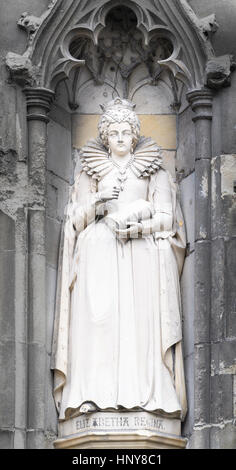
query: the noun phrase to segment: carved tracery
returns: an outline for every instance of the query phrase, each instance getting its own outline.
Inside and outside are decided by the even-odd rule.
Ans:
[[[146,64],[150,82],[155,85],[163,67],[167,68],[175,78],[186,86],[188,90],[201,88],[206,86],[215,88],[228,85],[231,72],[234,66],[231,56],[216,57],[211,43],[211,36],[218,29],[214,14],[199,20],[185,0],[149,0],[145,1],[99,0],[93,2],[82,0],[55,0],[50,2],[47,10],[39,18],[24,12],[17,24],[28,33],[28,47],[23,56],[8,52],[6,63],[14,79],[22,84],[48,88],[54,91],[61,80],[66,80],[74,75],[78,79],[78,68],[86,66],[90,71],[94,80],[100,83],[106,79],[108,65],[118,71],[123,81],[123,96],[127,96],[129,92],[128,82],[133,70],[141,62]],[[117,21],[121,30],[119,38],[114,35]],[[126,14],[119,18],[119,8]]]
[[[84,82],[82,70],[86,69],[89,73],[90,78],[94,81],[94,84],[99,86],[106,85],[113,89],[114,94],[124,98],[132,99],[134,94],[137,89],[148,84],[156,86],[161,75],[164,70],[159,64],[157,60],[164,60],[172,54],[173,46],[170,40],[154,35],[145,46],[143,33],[137,27],[137,18],[133,11],[128,7],[114,7],[107,15],[105,20],[106,24],[103,30],[100,31],[97,45],[90,39],[80,35],[70,42],[69,50],[70,54],[76,59],[85,61],[84,67],[71,74],[72,80],[71,87],[70,104],[72,108],[76,108],[76,92],[79,91]],[[179,88],[176,83],[175,89]],[[139,71],[137,76],[136,71]],[[173,101],[176,101],[173,96]]]
[[[210,40],[217,28],[214,14],[199,20],[185,0],[93,0],[54,0],[49,3],[48,9],[39,17],[24,12],[18,22],[18,26],[24,29],[28,37],[28,45],[26,51],[21,55],[11,52],[7,53],[6,64],[14,81],[29,88],[25,90],[28,108],[29,158],[29,175],[34,185],[34,206],[30,203],[29,232],[29,266],[31,275],[29,289],[30,321],[34,322],[38,315],[39,310],[46,323],[47,315],[46,303],[44,303],[45,281],[41,271],[46,268],[40,264],[35,265],[33,251],[36,240],[43,240],[39,250],[45,251],[44,242],[44,235],[46,190],[44,182],[39,189],[38,168],[43,176],[46,165],[46,131],[47,113],[51,104],[55,90],[60,82],[64,81],[68,89],[71,107],[76,107],[75,86],[79,86],[79,74],[88,66],[93,80],[101,83],[106,77],[100,56],[95,68],[89,62],[89,51],[96,51],[106,29],[106,21],[114,8],[126,5],[133,13],[134,25],[138,32],[138,38],[142,38],[139,53],[136,53],[135,62],[142,60],[146,64],[149,75],[147,79],[155,86],[159,81],[163,70],[168,69],[176,106],[179,100],[179,82],[189,91],[188,98],[195,113],[196,139],[196,174],[195,201],[197,217],[196,222],[196,250],[200,261],[196,267],[196,298],[201,300],[196,312],[196,322],[206,313],[207,305],[200,311],[205,299],[210,297],[210,286],[204,286],[202,273],[208,269],[210,255],[200,251],[210,229],[210,198],[198,197],[202,190],[202,174],[208,187],[211,186],[210,160],[211,154],[211,138],[212,94],[204,88],[218,88],[229,85],[231,73],[234,67],[232,56],[216,57]],[[35,417],[42,415],[41,404],[36,397],[34,389],[32,385],[29,392]],[[126,84],[132,73],[131,59],[127,69],[113,59],[114,65],[123,73]],[[32,286],[40,287],[42,299],[35,296]],[[196,393],[200,391],[198,383],[195,383]],[[43,391],[46,385],[42,379],[41,387]],[[206,374],[205,380],[208,385],[210,377]],[[204,397],[200,397],[198,405],[204,401]],[[45,329],[39,333],[44,337]]]

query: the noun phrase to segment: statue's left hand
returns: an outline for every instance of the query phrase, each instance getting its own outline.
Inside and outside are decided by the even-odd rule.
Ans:
[[[118,236],[122,238],[131,237],[136,235],[137,238],[138,234],[142,232],[142,224],[138,222],[131,222],[133,221],[129,222],[127,229],[117,229],[116,232]]]

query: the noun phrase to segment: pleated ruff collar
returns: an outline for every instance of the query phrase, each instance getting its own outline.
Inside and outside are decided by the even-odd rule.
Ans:
[[[100,139],[94,139],[87,142],[87,143],[79,152],[82,168],[89,176],[99,181],[112,170],[114,169],[114,165],[109,157],[107,149],[103,145]],[[162,159],[161,150],[155,142],[155,141],[150,138],[141,137],[136,146],[134,152],[134,157],[132,162],[130,168],[137,177],[141,178],[148,177],[156,172],[162,165]]]

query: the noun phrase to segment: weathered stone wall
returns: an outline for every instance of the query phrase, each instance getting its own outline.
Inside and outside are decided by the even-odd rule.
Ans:
[[[35,189],[28,175],[28,153],[26,107],[25,97],[20,86],[10,81],[4,60],[7,52],[12,51],[22,54],[26,47],[26,34],[15,25],[23,11],[27,10],[38,17],[48,5],[48,0],[39,1],[10,0],[1,6],[0,59],[0,177],[0,259],[1,263],[0,286],[0,361],[1,374],[0,399],[0,448],[22,448],[51,447],[56,435],[57,417],[52,396],[52,377],[49,366],[51,350],[58,249],[61,223],[72,177],[73,169],[71,146],[79,147],[87,137],[94,134],[99,112],[92,101],[85,115],[86,94],[79,95],[80,107],[74,115],[68,107],[68,101],[63,86],[59,87],[56,100],[50,112],[51,121],[48,125],[48,152],[46,173],[47,195],[45,240],[31,238],[31,248],[27,238],[31,229],[37,236],[38,215],[31,211],[35,204]],[[195,247],[196,238],[194,223],[198,215],[195,211],[195,182],[198,177],[195,171],[195,129],[192,121],[193,113],[188,102],[183,99],[177,121],[177,143],[175,129],[175,113],[165,108],[165,100],[152,113],[158,121],[157,126],[149,116],[150,106],[147,89],[138,113],[142,115],[142,133],[149,135],[152,127],[156,139],[157,127],[160,134],[158,141],[166,150],[167,167],[174,175],[175,169],[180,186],[180,196],[187,229],[188,250],[182,277],[184,349],[189,411],[182,431],[189,439],[189,446],[193,448],[235,448],[236,442],[234,427],[236,415],[236,373],[235,352],[236,348],[235,285],[236,248],[235,244],[236,208],[235,190],[236,172],[236,73],[232,77],[231,86],[215,93],[213,104],[212,139],[212,188],[208,188],[208,197],[212,194],[211,221],[211,237],[206,241],[210,248],[209,269],[203,272],[198,285],[211,286],[210,294],[206,296],[203,311],[207,307],[208,316],[199,323],[194,316],[196,307],[201,310],[196,297],[196,265],[200,261],[196,258]],[[236,56],[235,33],[236,8],[234,0],[227,0],[227,6],[220,0],[188,0],[200,18],[214,12],[220,28],[212,40],[217,55],[232,53]],[[39,308],[37,320],[30,318],[27,275],[29,269],[46,259],[47,309],[46,344],[41,344],[40,336],[36,334],[37,322],[40,330],[44,321],[40,314],[40,293],[34,285]],[[47,376],[42,389],[42,370],[47,370]],[[37,416],[32,402],[35,396],[38,401]],[[101,101],[95,86],[96,107]],[[141,92],[136,97],[137,105],[142,97]],[[30,265],[28,255],[29,248],[32,254]],[[40,250],[45,245],[46,251]]]
[[[190,448],[234,448],[236,443],[235,428],[235,352],[236,348],[235,325],[235,257],[236,253],[235,238],[236,220],[235,216],[236,204],[235,189],[236,167],[235,142],[235,105],[234,90],[236,78],[233,74],[231,87],[226,88],[214,96],[212,130],[212,162],[211,166],[212,188],[204,188],[212,199],[211,212],[211,238],[202,242],[203,249],[210,245],[209,269],[201,271],[201,277],[198,281],[195,275],[196,265],[201,259],[196,259],[194,222],[200,215],[194,209],[194,189],[196,174],[194,168],[194,130],[191,110],[187,105],[180,113],[178,119],[178,134],[180,138],[177,154],[177,174],[180,184],[182,206],[186,222],[188,249],[182,279],[182,290],[184,321],[184,347],[189,409],[183,429],[186,436],[190,437]],[[211,284],[211,289],[200,307],[206,314],[199,323],[194,322],[194,307],[199,308],[199,299],[194,297],[194,280],[199,283],[201,289],[207,289]],[[181,134],[184,130],[186,138],[181,140]],[[208,249],[205,256],[209,256]]]
[[[30,2],[20,1],[16,2],[11,1],[1,4],[0,63],[0,173],[1,177],[0,192],[0,221],[1,255],[0,306],[1,330],[0,345],[1,349],[0,358],[2,378],[0,390],[1,401],[0,420],[0,448],[51,447],[56,431],[55,409],[51,392],[52,380],[49,368],[51,344],[51,328],[48,324],[48,345],[41,345],[40,340],[36,338],[29,342],[30,330],[30,320],[28,316],[28,284],[27,275],[29,267],[28,262],[28,228],[30,223],[28,210],[35,203],[35,194],[28,177],[28,153],[26,107],[25,96],[22,92],[22,88],[11,81],[5,65],[5,56],[10,49],[23,54],[27,42],[25,33],[15,25],[23,11],[29,9],[37,16],[43,12],[48,4],[47,0],[40,2],[36,0]],[[35,417],[32,405],[32,398],[28,394],[29,389],[34,390],[39,403],[38,426],[32,426]],[[47,376],[46,385],[42,396],[41,389],[40,363],[46,359],[47,365]],[[34,240],[39,245],[34,247],[36,265],[45,254],[39,254],[38,260],[36,252],[40,251],[40,240]],[[32,350],[31,359],[35,356],[35,361],[28,361],[28,350]],[[43,320],[39,313],[37,320],[38,326]],[[40,226],[40,220],[34,222]]]
[[[235,96],[234,91],[236,78],[233,74],[231,86],[214,95],[213,104],[212,137],[212,159],[211,168],[212,188],[206,188],[202,183],[202,192],[206,191],[206,196],[211,198],[211,237],[203,237],[201,245],[208,258],[208,267],[200,271],[199,279],[196,270],[202,260],[195,252],[196,237],[193,223],[201,216],[194,208],[195,181],[197,177],[194,167],[194,151],[195,147],[194,126],[192,122],[193,113],[188,105],[184,106],[178,117],[178,131],[179,141],[176,164],[178,177],[180,184],[182,206],[187,227],[188,250],[181,282],[182,290],[184,320],[183,324],[184,336],[184,350],[189,410],[183,429],[184,434],[188,437],[190,448],[234,448],[236,444],[235,425],[235,352],[236,348],[235,325],[235,257],[236,253],[235,238],[236,220],[235,216],[236,204],[235,188],[236,168],[235,141]],[[195,314],[200,309],[205,316]],[[208,295],[202,296],[203,288]],[[181,139],[182,132],[186,137]],[[201,297],[203,303],[199,304]]]
[[[213,155],[212,166],[212,226],[211,275],[212,284],[210,328],[211,356],[210,355],[211,379],[209,388],[209,421],[212,425],[209,431],[209,446],[219,448],[235,448],[236,444],[235,421],[235,411],[236,337],[235,298],[236,278],[235,274],[236,260],[236,194],[235,189],[236,167],[235,138],[235,126],[236,122],[234,89],[236,84],[236,77],[234,76],[232,82],[232,87],[222,91],[215,102],[215,106],[219,106],[219,111],[214,113],[213,132],[221,131],[222,141],[220,142],[215,139],[216,148]]]
[[[230,87],[224,88],[215,94],[213,103],[212,140],[212,182],[211,195],[212,199],[211,214],[211,260],[209,258],[210,272],[202,274],[206,283],[212,283],[210,303],[210,318],[206,319],[206,323],[201,325],[201,329],[209,330],[209,336],[206,343],[194,341],[200,351],[199,362],[195,362],[195,386],[198,381],[200,393],[205,396],[205,413],[198,403],[199,397],[195,395],[195,429],[191,443],[192,447],[229,448],[235,448],[236,444],[235,421],[235,381],[236,354],[235,284],[236,250],[235,241],[236,219],[235,215],[236,207],[235,181],[236,177],[236,96],[235,92],[236,82],[236,77],[233,73]],[[236,18],[236,6],[234,0],[224,2],[217,0],[211,0],[207,2],[202,0],[194,1],[190,0],[190,4],[199,17],[203,17],[214,12],[218,23],[220,27],[217,33],[213,36],[212,41],[217,55],[229,53],[236,55],[235,36],[233,32]],[[208,373],[210,378],[207,388],[203,376]]]

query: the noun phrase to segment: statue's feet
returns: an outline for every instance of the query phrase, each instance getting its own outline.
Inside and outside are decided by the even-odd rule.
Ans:
[[[93,403],[89,402],[86,402],[82,404],[79,410],[82,413],[88,413],[96,411],[97,408],[96,407]]]

